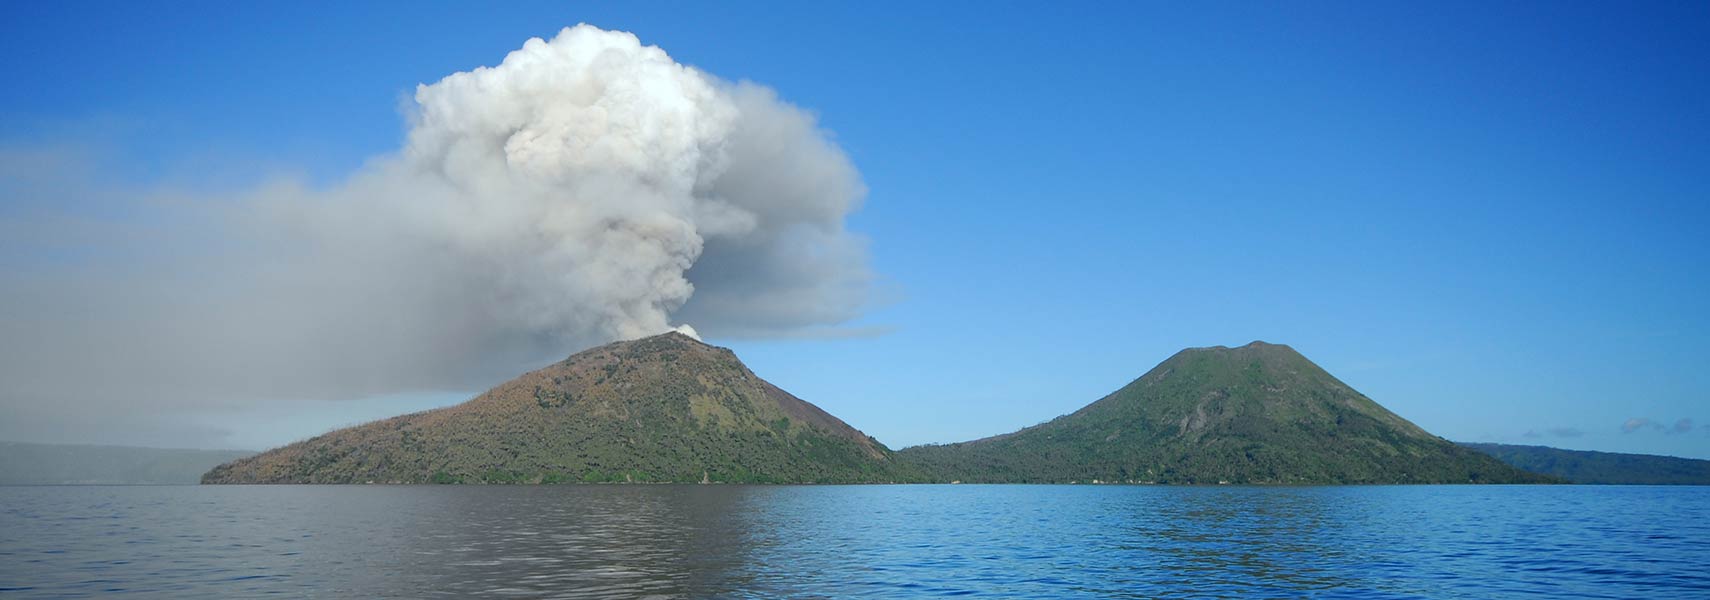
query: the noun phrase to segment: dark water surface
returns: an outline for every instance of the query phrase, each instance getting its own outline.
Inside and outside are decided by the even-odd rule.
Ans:
[[[0,487],[0,595],[23,597],[105,596],[126,593],[165,597],[315,596],[320,597],[810,597],[976,595],[1008,597],[1497,597],[1710,598],[1710,487],[1463,486],[1277,488],[1081,486],[559,486],[555,487],[369,486],[178,487]]]

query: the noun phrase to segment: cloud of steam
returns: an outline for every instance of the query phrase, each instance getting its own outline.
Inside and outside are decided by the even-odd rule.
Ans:
[[[711,336],[768,336],[822,330],[859,315],[870,280],[864,243],[843,225],[865,194],[856,169],[809,115],[755,84],[726,82],[679,63],[630,34],[580,25],[547,40],[531,39],[497,66],[466,71],[417,88],[406,145],[328,189],[277,181],[235,200],[157,196],[138,204],[147,216],[121,226],[0,213],[0,229],[36,239],[0,244],[9,267],[0,278],[0,407],[31,422],[153,407],[227,406],[272,399],[333,399],[430,389],[465,389],[497,382],[525,366],[593,344],[660,333],[688,323]],[[112,191],[28,183],[41,169],[0,173],[0,194],[100,195]]]

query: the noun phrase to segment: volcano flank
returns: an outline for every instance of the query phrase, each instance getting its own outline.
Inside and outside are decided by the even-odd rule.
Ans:
[[[463,404],[350,427],[220,466],[203,476],[203,483],[428,483],[707,482],[754,483],[973,482],[1006,483],[1115,482],[1205,484],[1531,483],[1552,481],[1434,436],[1348,386],[1287,346],[1255,342],[1238,348],[1216,347],[1183,350],[1121,389],[1071,414],[1011,433],[964,443],[918,446],[895,453],[843,421],[756,376],[730,350],[709,345],[677,332],[593,348],[507,382]]]

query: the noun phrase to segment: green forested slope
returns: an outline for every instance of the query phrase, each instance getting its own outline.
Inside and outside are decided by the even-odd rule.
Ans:
[[[1480,483],[1548,481],[1427,433],[1347,386],[1287,346],[1256,342],[1239,348],[1212,347],[1182,351],[1118,391],[1074,413],[1009,434],[964,443],[914,447],[898,452],[898,458],[932,478],[979,482],[1115,481],[1119,482],[1319,484],[1346,483]]]

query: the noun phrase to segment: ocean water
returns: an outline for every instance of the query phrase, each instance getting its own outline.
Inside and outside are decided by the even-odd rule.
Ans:
[[[807,598],[969,596],[1023,597],[1710,598],[1710,487],[1454,486],[1267,488],[1242,487],[1058,486],[418,486],[0,487],[0,597],[298,597]]]

